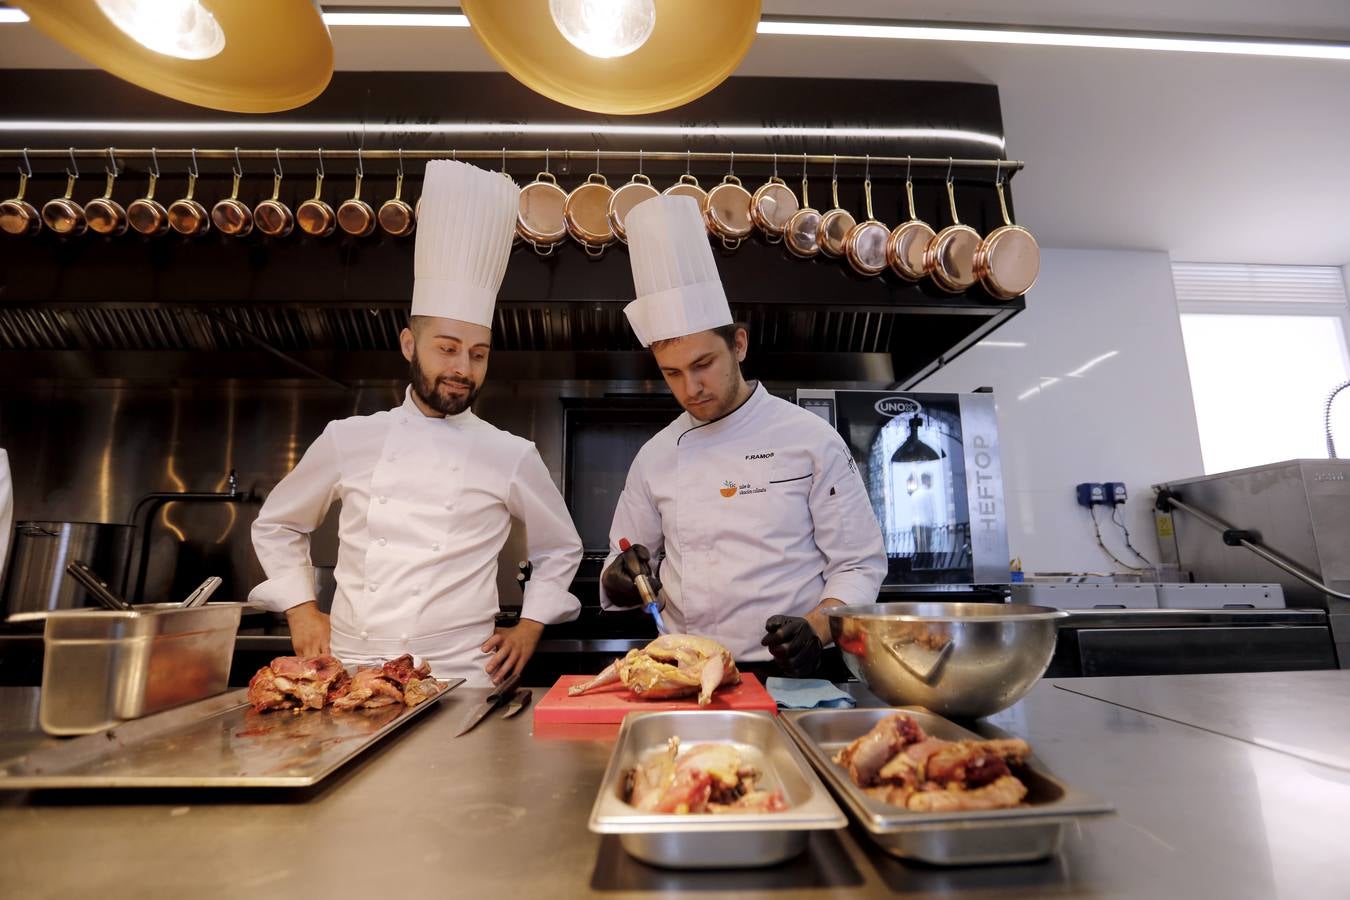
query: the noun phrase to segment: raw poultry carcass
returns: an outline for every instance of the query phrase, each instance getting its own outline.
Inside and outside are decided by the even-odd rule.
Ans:
[[[569,688],[569,696],[575,696],[605,685],[620,682],[639,698],[656,700],[677,698],[697,694],[699,706],[708,706],[716,688],[740,683],[740,676],[730,652],[725,647],[710,639],[691,635],[674,634],[660,636],[643,648],[630,650],[626,656],[617,660],[588,682]]]
[[[681,754],[679,737],[671,737],[663,751],[653,754],[626,774],[624,800],[641,811],[670,814],[776,812],[788,808],[782,792],[761,790],[757,786],[762,773],[744,761],[736,747],[726,744],[698,744]]]
[[[855,783],[882,801],[915,811],[938,812],[1016,807],[1026,797],[1027,787],[1009,770],[1009,764],[1021,764],[1030,751],[1025,741],[1018,739],[955,742],[929,737],[912,717],[897,713],[884,719],[833,757],[835,762],[848,770]]]
[[[270,665],[259,670],[249,682],[247,699],[258,712],[276,709],[305,708],[320,709],[345,690],[350,677],[340,660],[330,655],[303,658],[292,656],[274,658]]]

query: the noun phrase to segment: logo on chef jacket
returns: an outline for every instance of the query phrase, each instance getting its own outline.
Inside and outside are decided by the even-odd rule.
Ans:
[[[736,482],[727,480],[723,482],[719,490],[722,497],[727,498],[733,497],[737,494],[738,486]]]
[[[918,402],[906,397],[896,396],[889,396],[880,399],[874,403],[874,410],[880,414],[891,417],[909,417],[919,414],[923,409]]]

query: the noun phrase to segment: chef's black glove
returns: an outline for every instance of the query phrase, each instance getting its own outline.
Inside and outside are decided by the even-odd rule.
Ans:
[[[769,649],[778,665],[787,676],[802,677],[815,673],[824,647],[814,629],[805,618],[792,616],[776,615],[768,619],[765,626],[766,634],[761,643]]]
[[[618,606],[635,606],[641,604],[642,599],[634,580],[638,575],[646,575],[654,592],[659,591],[661,586],[659,581],[650,569],[650,553],[646,547],[637,543],[618,555],[603,572],[601,582],[607,596],[612,603]]]

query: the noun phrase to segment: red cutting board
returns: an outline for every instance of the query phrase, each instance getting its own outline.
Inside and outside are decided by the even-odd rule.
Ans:
[[[637,698],[618,682],[575,697],[567,696],[569,687],[590,680],[590,675],[566,675],[561,677],[535,705],[534,722],[546,724],[619,724],[629,712],[685,710],[699,710],[697,698],[670,700],[643,700]],[[777,704],[753,674],[741,674],[741,683],[729,688],[722,688],[715,692],[707,710],[757,710],[777,712]]]

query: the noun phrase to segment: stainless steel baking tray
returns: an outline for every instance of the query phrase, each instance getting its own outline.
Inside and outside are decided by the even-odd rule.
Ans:
[[[54,746],[46,745],[0,767],[0,789],[140,787],[307,787],[315,784],[396,729],[427,712],[464,679],[450,679],[446,690],[414,707],[395,706],[346,712],[331,709],[258,713],[247,704],[245,688],[122,724],[103,732],[70,739]]]
[[[619,835],[621,846],[634,857],[654,865],[676,868],[718,868],[768,866],[790,858],[804,850],[810,830],[843,828],[848,821],[793,742],[778,727],[772,714],[762,712],[695,710],[630,714],[623,722],[588,823],[592,832]],[[674,815],[641,813],[622,799],[623,776],[648,753],[665,747],[669,737],[678,736],[683,748],[701,743],[731,743],[763,773],[762,786],[768,790],[782,789],[790,808],[776,813]]]
[[[1048,774],[1033,756],[1016,773],[1029,790],[1023,806],[1000,810],[929,813],[914,812],[879,801],[858,788],[846,770],[832,761],[834,754],[886,717],[900,711],[913,717],[929,735],[946,740],[981,739],[979,735],[922,709],[861,708],[855,709],[785,711],[780,715],[783,725],[873,840],[891,855],[942,865],[1005,863],[1041,859],[1059,851],[1065,826],[1077,818],[1113,812],[1113,807],[1069,787]]]

